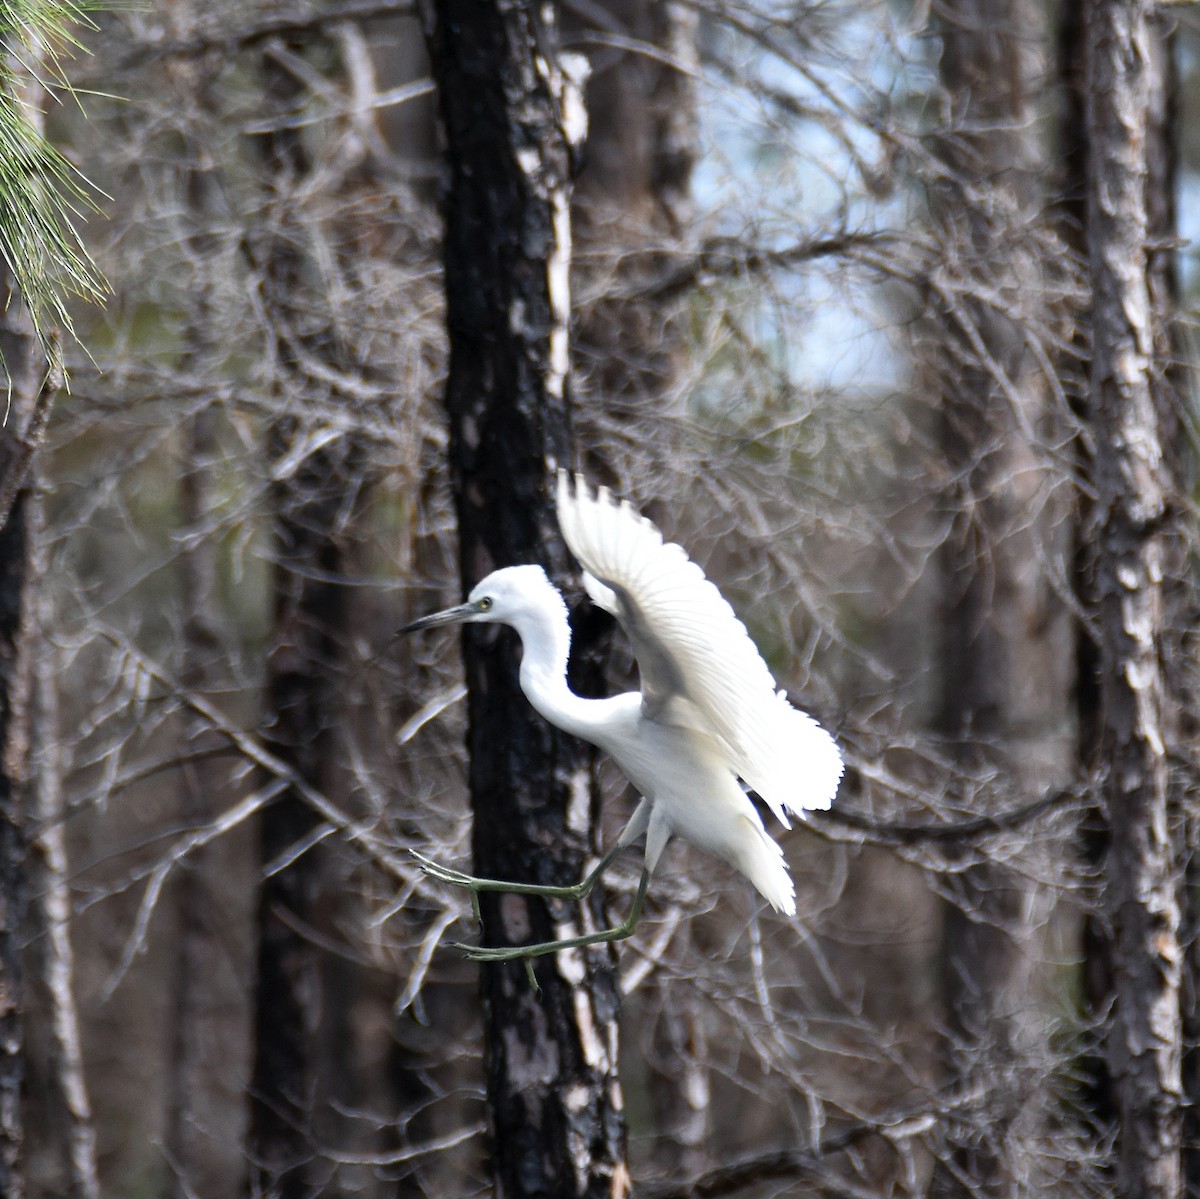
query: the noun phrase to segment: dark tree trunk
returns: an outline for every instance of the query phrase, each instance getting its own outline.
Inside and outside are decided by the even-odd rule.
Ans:
[[[310,849],[279,869],[279,860],[303,845],[318,821],[302,797],[288,790],[264,810],[261,825],[261,862],[268,875],[263,879],[259,902],[260,941],[256,995],[251,1134],[257,1193],[287,1199],[311,1194],[304,1167],[313,1150],[314,1057],[320,1020],[321,979],[315,949],[302,930],[315,924],[319,855]],[[302,778],[319,787],[324,780],[343,604],[341,589],[328,581],[340,568],[340,556],[328,536],[340,506],[329,495],[330,480],[323,461],[313,461],[276,492],[276,560],[274,568],[274,626],[267,678],[271,720],[264,736],[270,748]],[[286,451],[285,434],[277,429],[273,442],[279,456]]]
[[[444,0],[432,5],[426,24],[447,144],[449,180],[446,196],[445,269],[450,356],[447,402],[451,433],[451,468],[459,515],[463,584],[468,587],[496,566],[540,562],[561,580],[567,564],[547,494],[555,467],[568,464],[567,365],[570,147],[562,115],[572,109],[542,5]],[[624,1195],[628,1190],[616,1059],[617,997],[610,949],[540,958],[536,969],[541,994],[532,989],[520,962],[482,968],[487,1084],[496,1190],[501,1197]],[[518,652],[510,632],[467,629],[465,652],[469,692],[469,752],[476,869],[484,875],[545,883],[570,883],[580,876],[591,833],[592,795],[584,750],[535,715],[518,688]],[[484,896],[484,931],[493,945],[551,939],[564,931],[545,904],[514,896]]]
[[[1100,840],[1105,852],[1103,914],[1088,947],[1102,959],[1090,978],[1108,986],[1090,997],[1096,1016],[1108,1015],[1104,1048],[1105,1080],[1116,1123],[1116,1191],[1129,1199],[1167,1199],[1182,1194],[1182,1077],[1180,912],[1168,758],[1179,717],[1178,681],[1168,663],[1167,586],[1176,550],[1173,459],[1157,390],[1163,364],[1155,359],[1163,338],[1146,251],[1151,229],[1146,183],[1155,139],[1153,97],[1164,92],[1164,55],[1156,51],[1151,9],[1137,0],[1091,0],[1083,5],[1086,55],[1087,239],[1092,288],[1092,346],[1088,414],[1094,447],[1095,501],[1088,599],[1099,651],[1100,687],[1096,745],[1106,821]]]
[[[1088,163],[1086,52],[1082,0],[1073,0],[1060,8],[1058,34],[1058,72],[1063,86],[1061,210],[1063,240],[1083,261],[1087,255],[1087,185]],[[1089,621],[1076,622],[1074,707],[1078,726],[1079,758],[1085,770],[1094,777],[1101,760],[1101,671],[1098,639]],[[1072,447],[1080,478],[1089,480],[1095,472],[1090,426],[1092,406],[1086,373],[1091,354],[1090,311],[1083,311],[1074,325],[1069,351],[1060,358],[1060,372],[1078,420]],[[1085,912],[1082,933],[1084,1003],[1100,1016],[1112,988],[1111,965],[1106,948],[1105,920],[1097,908]],[[1091,1134],[1110,1135],[1115,1123],[1115,1109],[1102,1053],[1094,1043],[1084,1057],[1082,1071],[1085,1114]],[[1095,502],[1089,488],[1079,487],[1075,498],[1072,574],[1074,590],[1085,601],[1091,591],[1094,566]],[[1107,812],[1096,787],[1080,824],[1079,852],[1085,869],[1095,878],[1102,880],[1109,838]]]
[[[939,614],[939,727],[959,774],[958,796],[963,806],[978,809],[1027,803],[1066,781],[1072,766],[1072,727],[1068,717],[1073,653],[1070,614],[1057,589],[1068,554],[1067,485],[1046,446],[1058,442],[1053,394],[1029,346],[1050,323],[1044,240],[1038,238],[1042,152],[1037,133],[1038,81],[1044,72],[1039,12],[1024,0],[958,0],[941,9],[941,77],[952,121],[941,150],[947,172],[935,188],[933,209],[945,246],[946,290],[935,297],[935,368],[940,401],[938,433],[948,490],[942,497],[948,533],[938,554],[943,589]],[[1028,1080],[1044,1069],[1035,986],[1041,925],[1050,913],[1025,873],[984,861],[957,874],[957,894],[945,909],[942,944],[948,1068],[961,1087],[980,1087],[989,1099],[935,1181],[936,1194],[1001,1193],[1010,1190],[1015,1115],[1028,1109]]]
[[[321,978],[315,947],[302,930],[314,926],[320,855],[312,849],[281,865],[280,860],[304,844],[318,820],[302,797],[289,789],[264,810],[260,827],[263,878],[259,901],[260,942],[255,1000],[255,1030],[251,1120],[252,1188],[255,1194],[292,1199],[312,1193],[306,1165],[314,1150],[315,1055],[321,1008]],[[285,470],[270,492],[274,520],[273,621],[267,671],[269,722],[264,734],[269,747],[303,779],[320,789],[328,780],[327,766],[345,618],[343,591],[335,582],[342,566],[338,532],[345,515],[343,443],[334,443]],[[263,155],[271,196],[268,233],[260,266],[265,305],[279,363],[298,394],[307,380],[294,362],[296,344],[318,357],[327,350],[309,329],[304,299],[307,282],[299,228],[293,223],[291,201],[310,166],[300,136],[291,129],[264,138]],[[277,390],[280,412],[270,432],[268,454],[274,464],[289,458],[304,430],[301,419],[287,414],[293,386]],[[279,67],[267,63],[267,93],[277,110],[285,112],[300,92],[293,78]]]

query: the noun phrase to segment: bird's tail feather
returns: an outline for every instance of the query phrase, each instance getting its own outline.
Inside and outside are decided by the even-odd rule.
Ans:
[[[734,864],[754,885],[775,910],[794,917],[796,910],[794,885],[787,868],[782,849],[762,828],[745,818],[745,834],[738,859]]]

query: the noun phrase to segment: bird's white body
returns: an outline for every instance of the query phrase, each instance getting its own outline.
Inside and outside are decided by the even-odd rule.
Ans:
[[[701,730],[648,717],[641,693],[630,692],[606,699],[586,699],[571,693],[566,680],[569,646],[569,626],[563,601],[540,567],[512,567],[497,571],[486,579],[488,596],[506,595],[510,586],[520,597],[504,618],[520,635],[524,651],[520,674],[521,687],[537,711],[548,721],[606,751],[643,799],[619,841],[623,847],[646,835],[646,869],[653,871],[669,838],[674,834],[723,859],[749,878],[776,910],[795,914],[794,889],[779,846],[767,835],[759,815],[738,782],[718,741]]]
[[[829,807],[841,776],[843,761],[833,741],[815,721],[789,704],[732,609],[679,546],[665,543],[656,528],[626,505],[613,502],[604,489],[594,496],[581,478],[574,487],[559,473],[558,517],[567,544],[585,568],[584,583],[593,600],[616,616],[632,639],[639,664],[641,692],[590,700],[573,694],[565,680],[571,635],[564,601],[539,566],[502,567],[477,584],[464,605],[415,623],[415,628],[453,620],[507,623],[518,632],[524,648],[519,680],[526,696],[545,720],[606,750],[643,798],[619,842],[621,848],[646,835],[646,871],[653,871],[671,834],[725,860],[746,876],[778,911],[795,914],[794,889],[780,848],[770,836],[737,778],[754,788],[786,826],[787,813]]]

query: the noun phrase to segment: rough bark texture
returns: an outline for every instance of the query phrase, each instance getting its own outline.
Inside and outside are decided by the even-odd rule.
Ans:
[[[941,79],[952,110],[952,130],[941,147],[948,174],[934,194],[945,247],[947,288],[938,298],[939,444],[949,486],[943,498],[948,534],[940,549],[939,728],[961,772],[963,805],[975,809],[1029,802],[1064,782],[1071,770],[1073,746],[1069,701],[1073,650],[1069,612],[1057,590],[1067,555],[1066,487],[1048,451],[1060,423],[1045,379],[1029,346],[1050,321],[1037,229],[1041,148],[1034,116],[1042,72],[1039,14],[1023,0],[961,0],[941,10]],[[1028,1110],[1028,1078],[1044,1064],[1035,988],[1039,930],[1049,912],[1029,876],[990,862],[964,868],[944,916],[942,980],[950,1073],[988,1094],[983,1120],[936,1178],[936,1194],[1008,1193],[1020,1134],[1011,1125],[1024,1108],[1027,1133],[1038,1134],[1038,1121]]]
[[[1146,98],[1160,88],[1161,56],[1154,53],[1149,7],[1135,0],[1092,0],[1084,5],[1088,156],[1088,238],[1093,300],[1090,392],[1096,497],[1092,606],[1101,657],[1100,748],[1106,767],[1103,783],[1106,809],[1105,936],[1098,948],[1107,956],[1111,995],[1092,995],[1097,1011],[1110,1013],[1104,1052],[1117,1127],[1117,1192],[1132,1199],[1163,1199],[1181,1194],[1181,952],[1177,871],[1170,823],[1168,758],[1177,706],[1164,656],[1164,579],[1169,568],[1172,515],[1167,504],[1172,488],[1154,384],[1156,321],[1147,266],[1148,212],[1146,190],[1151,110]]]
[[[529,3],[441,0],[428,12],[427,29],[448,151],[445,260],[450,359],[447,399],[451,431],[451,468],[458,507],[464,587],[500,565],[539,562],[561,579],[567,560],[555,528],[547,487],[556,466],[568,464],[567,355],[571,99],[558,65],[544,11]],[[483,967],[482,977],[493,1170],[500,1197],[624,1195],[628,1190],[616,1055],[617,997],[609,949],[540,958],[535,993],[520,963]],[[510,632],[491,628],[467,631],[465,649],[469,694],[469,742],[476,870],[483,875],[549,883],[577,881],[588,849],[592,798],[583,750],[534,715],[518,688],[518,647]],[[514,896],[486,896],[482,906],[485,935],[492,944],[516,944],[562,936],[576,909],[553,913],[543,903]]]
[[[1063,157],[1060,204],[1064,242],[1083,260],[1087,255],[1087,189],[1088,137],[1086,125],[1086,50],[1083,23],[1083,2],[1063,4],[1058,17],[1058,71],[1065,87],[1062,132]],[[1079,757],[1086,770],[1095,770],[1101,750],[1101,676],[1099,643],[1089,622],[1079,620],[1076,632],[1074,706],[1078,725]],[[1090,313],[1083,313],[1073,328],[1069,354],[1063,355],[1060,369],[1078,419],[1078,429],[1071,446],[1081,479],[1094,475],[1094,445],[1089,434],[1091,405],[1085,372],[1091,355]],[[1104,921],[1098,910],[1087,911],[1082,931],[1083,987],[1087,1002],[1101,1018],[1112,986]],[[1080,487],[1075,500],[1072,574],[1075,591],[1086,605],[1092,592],[1094,552],[1095,502],[1089,488]],[[1085,867],[1094,878],[1103,878],[1108,839],[1107,813],[1097,787],[1079,829],[1079,852]],[[1082,1068],[1089,1119],[1095,1129],[1111,1129],[1116,1119],[1102,1054],[1097,1046],[1085,1057]]]

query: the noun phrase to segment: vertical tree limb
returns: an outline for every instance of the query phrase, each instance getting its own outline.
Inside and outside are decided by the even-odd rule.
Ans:
[[[1070,705],[1073,659],[1070,612],[1057,587],[1068,557],[1067,485],[1053,454],[1065,423],[1032,345],[1052,325],[1056,281],[1047,260],[1058,248],[1041,225],[1041,146],[1036,115],[1043,105],[1044,40],[1039,9],[1020,0],[957,0],[939,9],[940,73],[950,120],[939,147],[946,172],[933,189],[933,214],[942,241],[945,283],[931,324],[938,399],[938,446],[946,484],[938,505],[947,533],[938,550],[938,728],[956,765],[959,802],[979,811],[1032,798],[1066,782],[1074,763]],[[983,860],[959,871],[943,915],[941,981],[948,1030],[947,1065],[962,1087],[981,1087],[990,1100],[935,1175],[934,1194],[1006,1193],[1016,1174],[1037,1169],[1016,1122],[1023,1115],[1024,1135],[1036,1139],[1046,1123],[1029,1109],[1029,1079],[1042,1076],[1050,1056],[1036,999],[1041,930],[1049,916],[1050,895],[1022,870]],[[1032,843],[1020,859],[1025,865],[1038,854]]]
[[[53,1099],[52,1132],[61,1165],[64,1193],[70,1199],[99,1199],[100,1192],[92,1111],[86,1081],[78,1010],[75,999],[75,956],[70,936],[71,904],[66,829],[67,814],[63,786],[58,701],[60,666],[58,650],[46,633],[51,627],[53,608],[47,589],[47,569],[40,504],[30,506],[35,526],[32,553],[36,575],[39,642],[34,667],[33,725],[32,747],[36,766],[31,795],[35,831],[32,845],[36,851],[34,916],[35,940],[33,947],[49,1030],[48,1076]]]
[[[214,981],[219,973],[223,950],[214,931],[219,909],[213,890],[220,887],[217,850],[203,845],[181,861],[174,892],[177,920],[172,978],[171,1014],[164,1143],[173,1171],[173,1199],[211,1190],[211,1157],[204,1132],[214,1126],[209,1110],[213,1071]],[[214,538],[196,535],[209,518],[213,504],[211,475],[215,456],[214,413],[207,409],[189,416],[184,425],[179,499],[185,537],[180,562],[182,600],[184,608],[182,682],[188,689],[205,695],[215,687],[213,662],[223,652],[214,615],[217,545]],[[221,738],[202,720],[188,716],[187,743],[197,760],[183,764],[179,774],[179,810],[182,827],[197,828],[211,820],[227,801],[229,773],[221,762],[204,756],[203,750],[220,744]],[[192,341],[204,344],[203,319],[197,321]]]
[[[1098,1011],[1111,1010],[1104,1054],[1117,1125],[1117,1192],[1130,1199],[1171,1199],[1181,1193],[1182,1084],[1180,911],[1170,813],[1168,751],[1178,703],[1164,659],[1164,584],[1170,561],[1172,479],[1154,390],[1156,319],[1148,275],[1148,215],[1145,182],[1150,131],[1147,97],[1155,87],[1150,6],[1138,0],[1086,0],[1083,11],[1086,44],[1087,234],[1093,300],[1090,408],[1096,494],[1092,604],[1101,675],[1099,738],[1107,819],[1104,910],[1111,996],[1092,996]]]
[[[64,18],[49,5],[34,5],[8,12],[0,36],[0,110],[4,159],[0,166],[0,380],[5,385],[0,420],[0,1193],[8,1199],[22,1199],[26,1181],[23,1104],[26,998],[21,959],[28,895],[32,746],[37,541],[41,533],[40,500],[31,481],[35,456],[45,434],[53,400],[61,383],[60,328],[71,328],[65,297],[70,292],[98,299],[104,287],[66,218],[72,197],[86,200],[72,169],[43,138],[41,69],[54,52],[47,42]]]
[[[344,594],[335,581],[341,569],[340,526],[347,508],[342,490],[347,443],[340,441],[290,460],[305,432],[302,416],[291,413],[291,387],[279,393],[280,411],[269,432],[268,456],[274,480],[270,492],[274,523],[273,614],[267,673],[269,716],[263,739],[300,778],[320,786],[326,774],[345,615]],[[321,978],[315,949],[302,930],[315,924],[320,854],[306,853],[278,869],[278,861],[311,834],[319,819],[302,796],[291,788],[263,813],[260,829],[263,878],[259,899],[260,942],[256,991],[251,1121],[252,1192],[277,1199],[301,1199],[311,1193],[306,1167],[314,1152],[313,1105],[316,1087],[315,1058],[321,1006]],[[304,377],[296,359],[300,345],[318,357],[329,350],[317,333],[308,335],[303,296],[311,282],[303,255],[303,232],[295,221],[294,200],[311,165],[302,137],[289,127],[266,136],[261,149],[271,200],[265,209],[274,224],[264,231],[264,253],[259,264],[273,354],[285,377],[299,391]],[[268,94],[274,107],[287,112],[301,92],[296,80],[267,53],[264,62]]]
[[[17,490],[8,520],[0,530],[0,1193],[8,1199],[21,1199],[25,1192],[23,1099],[25,991],[21,957],[28,896],[28,804],[30,765],[32,654],[30,642],[33,620],[31,505],[38,502],[28,487],[28,476]],[[18,302],[10,302],[0,321],[0,355],[12,378],[13,416],[24,424],[30,417],[38,394],[38,373],[43,363],[32,327]],[[0,478],[24,452],[19,438],[9,428],[0,428]],[[5,271],[0,274],[0,291],[8,291],[13,283]]]
[[[217,1191],[229,1183],[217,1171],[212,1148],[222,1121],[214,1103],[214,1084],[222,1068],[213,1046],[221,1028],[217,1007],[224,951],[219,934],[223,893],[220,848],[200,845],[180,861],[171,895],[176,921],[171,968],[163,1143],[172,1174],[172,1199]],[[182,608],[181,681],[190,692],[209,694],[220,685],[218,664],[226,657],[217,610],[219,542],[208,530],[217,506],[215,473],[220,470],[216,410],[208,405],[186,414],[180,427],[178,501],[181,528],[178,574]],[[210,89],[213,62],[202,58],[171,63],[167,76],[187,115],[182,134],[186,149],[176,167],[180,193],[185,200],[179,215],[181,243],[195,275],[187,298],[185,351],[180,364],[203,378],[212,377],[225,347],[214,345],[216,272],[213,263],[217,240],[211,231],[221,212],[220,182],[211,165],[219,159],[212,146],[213,101]],[[220,745],[222,737],[194,713],[187,713],[185,738],[193,759],[182,764],[177,776],[177,808],[183,828],[200,828],[226,805],[231,782],[227,767],[204,751]],[[198,17],[199,6],[175,3],[165,11],[173,33],[183,34]]]
[[[553,518],[548,485],[556,467],[568,462],[569,193],[573,144],[580,136],[581,105],[557,58],[550,10],[533,2],[440,0],[426,9],[426,28],[447,146],[445,277],[451,355],[446,397],[451,433],[450,464],[458,510],[464,587],[500,565],[538,562],[562,579],[568,561]],[[521,963],[484,968],[482,979],[493,1169],[498,1196],[621,1196],[629,1190],[616,1062],[617,998],[609,950],[544,957],[536,968],[541,995],[530,987]],[[476,868],[481,874],[550,884],[579,879],[590,838],[591,791],[583,749],[534,715],[518,688],[516,642],[505,630],[467,630],[464,649],[469,690],[469,749]],[[515,944],[559,936],[574,910],[552,914],[540,900],[492,895],[483,901],[484,932],[493,944]]]

